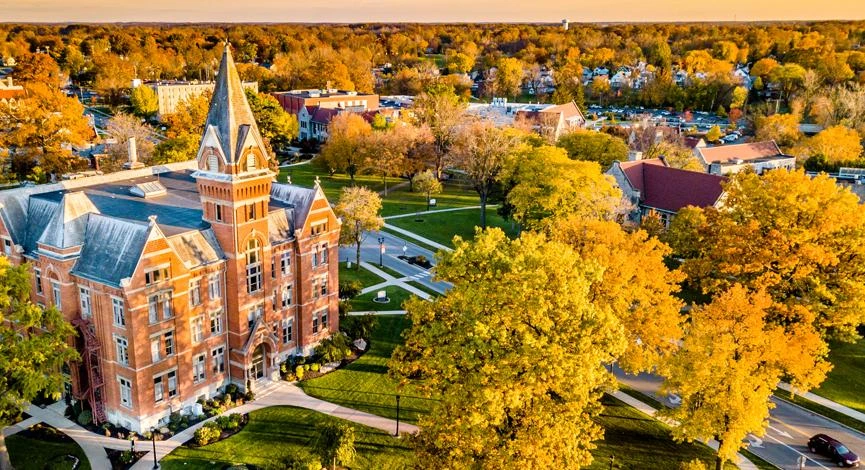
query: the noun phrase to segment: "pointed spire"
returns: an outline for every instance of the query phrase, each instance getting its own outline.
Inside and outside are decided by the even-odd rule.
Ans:
[[[212,127],[219,139],[221,148],[229,164],[236,164],[240,157],[241,146],[251,136],[259,146],[262,141],[252,112],[248,102],[232,56],[230,43],[226,41],[205,126],[205,133]]]

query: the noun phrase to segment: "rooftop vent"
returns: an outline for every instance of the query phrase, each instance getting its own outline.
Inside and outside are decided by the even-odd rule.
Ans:
[[[136,196],[141,197],[146,199],[149,198],[162,196],[167,194],[166,188],[158,181],[149,181],[151,182],[140,183],[135,185],[130,188],[130,193]]]

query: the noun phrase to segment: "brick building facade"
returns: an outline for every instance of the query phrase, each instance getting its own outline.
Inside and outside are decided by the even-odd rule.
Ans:
[[[193,161],[140,169],[0,193],[0,232],[4,253],[16,264],[28,262],[33,274],[32,300],[44,306],[55,305],[80,332],[75,340],[82,361],[68,366],[70,395],[89,403],[96,421],[107,421],[141,432],[166,422],[172,411],[193,412],[197,399],[217,394],[232,382],[244,389],[278,377],[280,363],[293,354],[308,354],[317,343],[338,328],[338,254],[339,223],[320,187],[308,188],[275,183],[266,152],[231,57],[230,48],[226,47],[198,154]]]

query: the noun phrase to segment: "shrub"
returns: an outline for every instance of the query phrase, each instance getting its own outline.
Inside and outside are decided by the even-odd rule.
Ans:
[[[227,417],[228,419],[223,429],[229,431],[233,431],[239,427],[243,419],[243,415],[237,413],[233,413]]]
[[[220,437],[221,433],[219,425],[213,422],[208,422],[196,431],[194,437],[197,444],[203,446],[215,441]]]
[[[706,470],[707,468],[704,462],[698,459],[695,459],[688,462],[683,462],[680,467],[681,470]]]
[[[304,364],[303,367],[305,372],[310,370],[311,365],[309,364]]]
[[[227,430],[230,425],[231,418],[228,416],[220,416],[216,418],[214,422],[218,425],[220,429]]]
[[[252,390],[248,390],[245,394],[245,401],[248,402],[253,401],[255,398],[255,394]]]
[[[297,376],[297,380],[302,380],[303,378],[304,373],[304,369],[302,365],[299,365],[296,367],[295,374]]]
[[[77,416],[77,422],[82,426],[89,426],[92,422],[92,412],[89,410],[84,410]]]
[[[370,337],[372,331],[375,327],[377,323],[377,317],[373,314],[365,314],[367,315],[345,316],[340,316],[340,330],[347,335],[348,339],[358,339],[362,338],[366,339]]]
[[[281,468],[287,470],[321,470],[323,466],[319,459],[306,451],[293,451],[281,461]]]
[[[227,385],[225,389],[225,394],[229,396],[233,397],[237,394],[239,389],[237,385],[232,383],[232,384]]]
[[[360,293],[363,288],[363,284],[356,280],[351,281],[341,282],[339,284],[339,299],[349,299],[355,297],[360,294]]]
[[[316,355],[320,355],[324,362],[335,362],[340,361],[348,356],[351,352],[348,339],[343,333],[337,333],[320,342],[319,346],[315,348]]]
[[[119,461],[124,464],[131,464],[134,458],[134,455],[131,450],[126,450],[121,453],[119,457]]]
[[[315,363],[311,365],[311,371],[316,372],[318,372],[320,369],[320,365],[319,363]]]

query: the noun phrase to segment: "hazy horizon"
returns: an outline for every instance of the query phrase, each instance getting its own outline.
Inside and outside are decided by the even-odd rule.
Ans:
[[[244,3],[227,0],[186,0],[180,6],[178,0],[152,0],[146,4],[128,0],[20,0],[16,2],[0,0],[3,23],[27,22],[32,23],[261,23],[556,23],[565,18],[575,23],[664,22],[721,22],[854,20],[865,19],[865,0],[827,0],[816,7],[814,3],[797,0],[765,0],[756,5],[753,0],[732,0],[711,8],[704,3],[692,0],[620,0],[609,5],[600,4],[578,5],[568,0],[537,0],[531,3],[521,1],[483,0],[464,2],[458,0],[418,1],[396,0],[332,0],[324,4],[275,0],[260,0]]]

